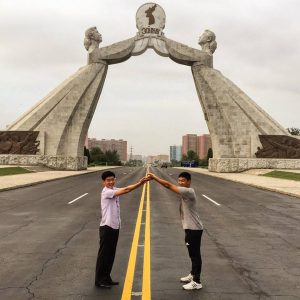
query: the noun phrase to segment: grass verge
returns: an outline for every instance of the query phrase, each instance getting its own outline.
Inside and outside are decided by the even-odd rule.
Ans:
[[[19,167],[8,167],[6,168],[0,168],[0,176],[13,175],[18,174],[31,173],[33,172],[26,169]]]
[[[272,171],[270,172],[265,174],[261,174],[261,176],[273,177],[274,178],[286,179],[291,180],[300,181],[300,173],[287,172],[283,171]]]

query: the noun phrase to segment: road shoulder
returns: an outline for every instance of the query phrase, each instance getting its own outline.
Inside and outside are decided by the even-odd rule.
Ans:
[[[54,170],[42,172],[38,172],[22,174],[13,175],[1,176],[0,185],[0,191],[4,191],[23,187],[30,186],[46,182],[60,179],[65,178],[87,174],[113,168],[117,168],[120,166],[100,166],[98,167],[91,167],[86,170],[78,171],[56,171]]]

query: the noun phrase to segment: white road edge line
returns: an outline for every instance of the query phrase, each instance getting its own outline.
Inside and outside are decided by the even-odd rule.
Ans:
[[[217,202],[213,200],[207,196],[203,194],[202,193],[203,198],[204,196],[205,198],[213,203],[218,206],[220,206],[222,205]]]
[[[68,203],[68,204],[72,204],[74,202],[87,195],[89,194],[87,193],[84,194],[73,200],[69,202]]]

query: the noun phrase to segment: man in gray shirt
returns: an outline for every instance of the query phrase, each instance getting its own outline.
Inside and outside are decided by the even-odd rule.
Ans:
[[[196,204],[197,198],[194,189],[190,187],[191,183],[191,177],[190,173],[186,172],[181,172],[178,177],[178,186],[175,185],[151,173],[147,174],[150,178],[155,180],[162,185],[167,188],[181,196],[180,207],[180,215],[182,223],[183,228],[185,231],[185,241],[189,254],[192,264],[192,269],[189,275],[180,279],[180,281],[186,283],[182,288],[186,290],[190,290],[201,289],[202,285],[200,279],[202,264],[201,254],[200,250],[202,233],[203,233],[203,226],[201,222],[198,214],[196,210]]]

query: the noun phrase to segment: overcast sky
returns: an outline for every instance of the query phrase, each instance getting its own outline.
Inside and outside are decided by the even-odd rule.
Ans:
[[[214,31],[217,37],[218,47],[214,55],[214,66],[237,85],[284,127],[300,127],[300,0],[283,0],[162,0],[157,2],[166,12],[166,27],[164,31],[166,37],[199,49],[198,37],[206,28]],[[54,0],[50,1],[0,0],[0,129],[3,129],[31,107],[65,79],[86,64],[86,51],[83,45],[84,32],[88,27],[96,26],[102,34],[103,40],[101,47],[132,37],[136,34],[135,15],[138,7],[148,1],[94,0]],[[169,145],[181,144],[182,135],[189,133],[204,134],[208,131],[195,89],[190,67],[177,64],[169,59],[158,56],[153,50],[149,49],[143,54],[120,64],[110,66],[105,83],[89,132],[89,137],[124,139],[128,141],[128,149],[132,145],[134,154],[169,154]]]

